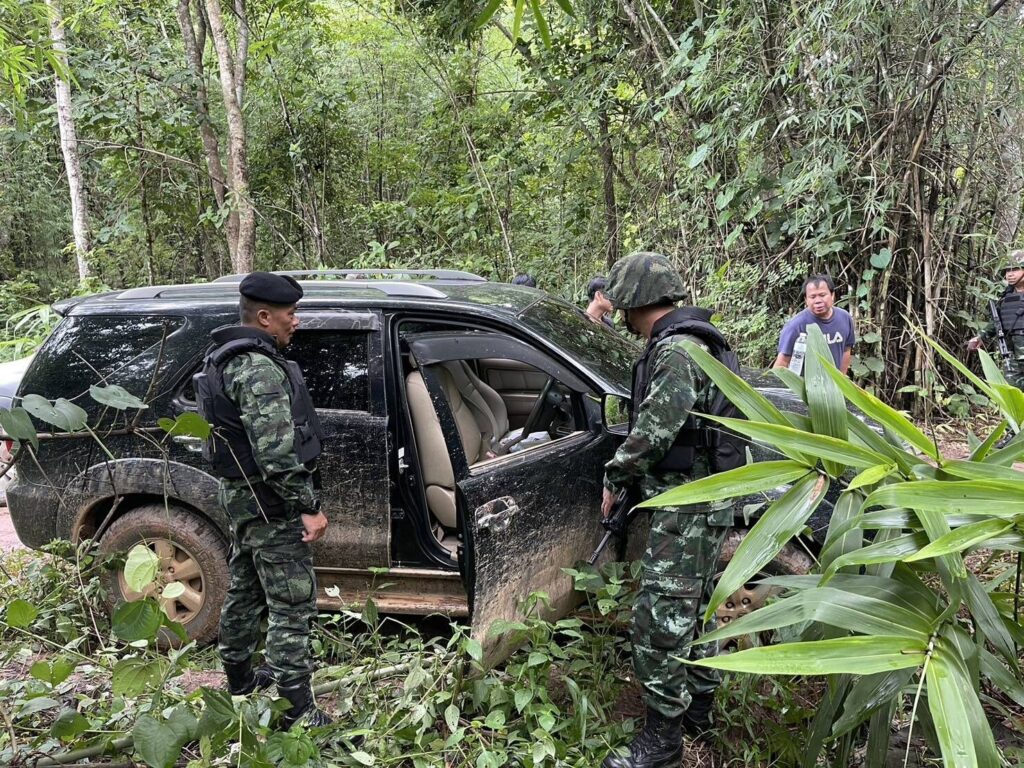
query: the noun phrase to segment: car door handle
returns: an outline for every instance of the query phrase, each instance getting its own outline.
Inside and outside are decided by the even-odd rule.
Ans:
[[[172,436],[172,440],[182,446],[187,450],[191,452],[198,453],[202,451],[203,447],[203,441],[199,438],[186,435]]]

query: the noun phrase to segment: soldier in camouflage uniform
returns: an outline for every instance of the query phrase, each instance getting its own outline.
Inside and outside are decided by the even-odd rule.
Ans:
[[[230,584],[222,610],[218,646],[231,694],[242,695],[277,683],[278,693],[292,704],[282,719],[285,728],[303,718],[308,726],[328,725],[332,720],[315,706],[311,685],[313,667],[309,640],[316,609],[316,586],[309,544],[323,536],[327,525],[314,489],[314,465],[320,450],[320,427],[298,365],[280,356],[299,323],[294,310],[303,290],[293,278],[266,273],[252,273],[239,284],[241,325],[220,327],[212,333],[214,344],[195,383],[201,413],[215,429],[204,451],[220,479],[219,498],[231,524]],[[263,617],[269,620],[264,653],[269,666],[253,670],[252,658],[260,638],[260,624]]]
[[[1016,387],[1024,389],[1024,250],[1013,250],[1001,267],[1007,287],[997,303],[997,307],[1006,341],[1012,357],[1011,370],[1006,376],[1007,380]],[[968,350],[975,351],[987,342],[992,342],[997,336],[995,322],[990,320],[979,336],[972,338],[968,343]]]
[[[651,526],[633,618],[632,648],[635,675],[644,688],[647,718],[643,729],[624,754],[609,754],[603,768],[655,768],[679,765],[683,750],[683,730],[693,736],[709,727],[713,697],[720,680],[715,671],[685,665],[674,657],[704,657],[718,652],[714,643],[687,647],[697,633],[712,590],[712,581],[722,544],[733,518],[731,505],[699,505],[651,509]],[[688,295],[676,271],[665,256],[639,252],[617,262],[610,272],[606,293],[615,308],[623,312],[629,330],[649,340],[646,351],[635,369],[630,433],[606,468],[602,513],[607,518],[618,491],[635,488],[645,500],[710,472],[709,453],[690,442],[689,453],[680,439],[691,411],[704,411],[714,388],[682,346],[684,339],[708,346],[695,336],[677,333],[674,327],[683,311],[675,306]]]

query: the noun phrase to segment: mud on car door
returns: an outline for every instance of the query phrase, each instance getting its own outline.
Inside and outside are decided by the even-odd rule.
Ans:
[[[600,408],[596,399],[585,396],[594,390],[563,363],[523,342],[501,334],[475,332],[445,333],[409,337],[409,349],[424,374],[452,460],[460,522],[464,535],[462,566],[470,603],[473,636],[485,646],[485,659],[492,663],[512,651],[504,638],[489,631],[496,620],[521,618],[521,605],[532,592],[543,592],[550,601],[549,617],[565,615],[577,602],[572,579],[562,571],[585,559],[602,533],[598,523],[604,464],[611,458],[617,443],[600,428]],[[558,429],[546,425],[555,439],[537,441],[507,454],[467,458],[441,375],[443,367],[453,361],[473,361],[494,357],[521,362],[543,373],[551,382],[534,411],[557,410]]]

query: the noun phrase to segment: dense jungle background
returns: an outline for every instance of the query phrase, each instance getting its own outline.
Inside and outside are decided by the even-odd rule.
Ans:
[[[811,272],[831,272],[859,331],[850,380],[832,367],[813,333],[806,379],[777,371],[802,412],[783,412],[705,355],[701,365],[747,418],[730,426],[771,447],[778,458],[673,489],[673,504],[706,503],[791,487],[759,512],[718,580],[716,606],[754,583],[767,605],[715,633],[735,646],[713,662],[729,673],[716,698],[714,730],[688,743],[684,766],[1003,766],[1024,761],[1022,580],[1024,399],[991,357],[962,352],[1001,289],[1001,260],[1019,246],[1024,168],[1024,1],[992,0],[0,0],[0,362],[31,353],[55,324],[53,300],[108,289],[205,280],[253,269],[456,268],[505,282],[526,271],[547,291],[582,305],[588,280],[634,249],[659,250],[673,258],[698,304],[711,307],[747,366],[770,365],[784,320],[802,306],[801,283]],[[175,598],[146,543],[113,560],[87,543],[53,542],[41,554],[0,538],[0,762],[13,765],[213,766],[590,766],[633,737],[644,708],[630,671],[628,631],[638,564],[562,570],[581,592],[581,611],[557,622],[544,619],[545,594],[531,595],[519,621],[502,623],[521,648],[495,669],[482,666],[483,648],[461,625],[381,616],[374,599],[319,618],[314,631],[318,694],[341,724],[322,733],[275,731],[270,696],[228,697],[214,647],[161,648],[159,632],[176,628],[152,596],[109,609],[108,578],[119,568],[135,593]],[[29,462],[40,430],[95,432],[41,398],[22,398],[3,428]],[[813,576],[777,568],[831,487],[836,502],[822,547],[806,552]],[[115,384],[90,389],[90,398],[119,412],[145,405]],[[158,450],[177,429],[176,421],[151,440]]]
[[[830,270],[860,329],[854,376],[904,407],[916,407],[918,393],[961,415],[978,393],[951,385],[913,333],[914,324],[954,349],[972,334],[998,284],[997,261],[1018,237],[1024,167],[1021,146],[1021,7],[1016,2],[817,0],[670,3],[653,0],[527,2],[238,0],[151,2],[2,0],[0,18],[0,312],[6,318],[4,357],[25,352],[48,318],[34,307],[77,290],[206,279],[251,268],[458,267],[504,281],[525,270],[550,292],[581,301],[589,278],[633,248],[658,249],[675,258],[699,302],[716,308],[747,364],[767,365],[784,318],[799,306],[800,281],[811,270]]]

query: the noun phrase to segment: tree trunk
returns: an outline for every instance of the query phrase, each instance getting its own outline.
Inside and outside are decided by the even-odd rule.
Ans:
[[[194,25],[190,11],[191,0],[178,0],[177,15],[187,62],[195,77],[195,91],[193,95],[193,105],[199,120],[199,127],[210,185],[218,209],[223,209],[227,201],[227,182],[219,148],[219,141],[209,114],[206,75],[203,63],[203,51],[206,40],[206,26],[201,8],[198,14],[198,33]],[[239,220],[237,209],[232,209],[225,222],[226,241],[232,264],[236,261],[235,254],[238,242]],[[211,278],[218,276],[211,273]]]
[[[614,157],[610,138],[609,119],[606,105],[602,105],[598,112],[598,119],[599,153],[602,161],[604,206],[605,210],[606,234],[605,255],[609,269],[619,258],[619,232],[614,177]]]
[[[239,96],[244,94],[236,78],[236,71],[244,71],[247,57],[247,24],[244,17],[239,19],[239,28],[246,31],[241,34],[237,57],[233,54],[222,16],[220,0],[205,0],[211,34],[217,54],[221,86],[228,126],[229,184],[232,205],[237,209],[239,222],[237,244],[232,257],[232,270],[239,273],[252,271],[255,248],[255,213],[252,203],[248,182],[246,134],[244,117]],[[244,12],[244,6],[240,2],[235,9]]]
[[[81,171],[77,137],[73,115],[70,83],[66,77],[68,62],[62,12],[59,0],[44,0],[50,12],[50,35],[55,57],[59,67],[55,74],[55,96],[59,131],[70,195],[73,234],[75,243],[76,259],[80,280],[86,279],[91,273],[88,257],[91,246],[84,186]]]

